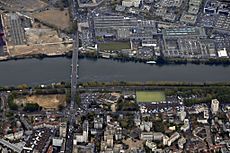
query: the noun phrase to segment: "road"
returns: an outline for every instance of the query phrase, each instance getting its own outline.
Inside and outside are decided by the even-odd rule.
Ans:
[[[73,34],[73,51],[72,55],[71,72],[71,99],[70,106],[67,112],[68,119],[67,130],[66,141],[65,148],[65,152],[68,153],[72,153],[73,151],[74,130],[74,125],[76,118],[75,119],[76,107],[77,88],[78,74],[78,54],[79,42],[79,38],[78,29],[75,30]],[[77,22],[77,14],[78,16],[77,9],[77,5],[75,0],[72,0],[72,5],[70,5],[72,10],[73,22]]]
[[[0,102],[1,104],[0,109],[2,112],[1,111],[2,115],[1,121],[2,120],[3,122],[6,118],[6,113],[8,106],[7,107],[8,98],[8,94],[6,93],[0,93]]]
[[[77,87],[78,71],[78,32],[75,32],[74,37],[74,48],[72,56],[72,61],[71,68],[72,66],[71,77],[71,101],[69,109],[67,113],[68,117],[67,132],[66,141],[66,145],[65,152],[68,153],[72,153],[73,147],[73,142],[74,136],[73,138],[74,132],[73,134],[74,125],[76,118],[75,120],[76,106],[76,100],[77,94],[76,96],[77,91]]]
[[[78,46],[79,42],[78,37],[78,33],[77,30],[74,34],[74,49],[72,55],[72,61],[71,68],[72,66],[71,75],[71,104],[70,109],[73,109],[75,106],[76,99],[77,87],[78,71],[78,48],[79,48]]]

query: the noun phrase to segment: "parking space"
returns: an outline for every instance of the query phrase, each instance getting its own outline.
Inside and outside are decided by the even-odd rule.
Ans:
[[[183,103],[180,99],[179,100],[177,96],[169,96],[171,97],[166,97],[168,98],[164,101],[159,102],[145,103],[139,103],[140,108],[147,108],[147,112],[145,113],[155,114],[160,113],[161,111],[161,113],[173,110],[174,109],[178,109],[179,111],[180,107],[183,107]]]
[[[147,48],[143,47],[145,48],[140,48],[138,51],[138,56],[137,54],[138,58],[145,59],[149,59],[153,57],[153,50],[154,49],[150,48],[145,47]]]

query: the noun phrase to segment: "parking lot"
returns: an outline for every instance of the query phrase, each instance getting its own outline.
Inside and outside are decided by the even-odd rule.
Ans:
[[[197,25],[199,26],[210,27],[214,27],[218,17],[218,15],[203,14],[197,19]]]
[[[156,113],[163,112],[161,113],[165,112],[170,111],[174,109],[178,109],[179,111],[180,107],[183,107],[184,106],[182,101],[176,96],[172,96],[170,97],[166,97],[168,98],[164,101],[159,102],[145,103],[139,103],[139,106],[142,108],[147,108],[147,112],[146,113],[154,114]]]
[[[216,34],[215,39],[216,48],[219,49],[224,49],[222,48],[230,49],[230,35],[220,34]]]
[[[149,59],[153,57],[153,52],[154,54],[153,48],[149,48],[146,47],[138,49],[138,55],[137,53],[138,58],[145,59]]]

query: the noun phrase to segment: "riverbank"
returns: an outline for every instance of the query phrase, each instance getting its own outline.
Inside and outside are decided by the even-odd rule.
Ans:
[[[159,83],[153,82],[146,83],[136,82],[116,82],[108,83],[102,82],[104,83],[92,82],[86,82],[87,85],[80,84],[78,91],[79,93],[90,92],[114,92],[133,91],[131,92],[140,91],[159,91],[167,96],[176,96],[185,97],[184,102],[185,106],[192,106],[193,104],[208,103],[213,99],[217,99],[224,103],[229,103],[230,97],[229,93],[230,91],[230,82],[226,83],[213,83],[205,84],[189,83],[173,82],[175,83],[169,82],[157,82]],[[54,96],[62,94],[62,95],[66,94],[67,99],[69,99],[70,93],[70,88],[71,90],[70,84],[65,82],[60,83],[45,85],[36,85],[38,86],[21,85],[13,87],[0,87],[0,92],[5,92],[12,93],[12,95],[16,95],[25,98],[28,94],[30,98],[34,96],[34,97],[38,97],[43,95],[43,97],[48,96]]]
[[[228,58],[220,58],[200,59],[191,59],[171,58],[166,58],[161,56],[156,58],[150,59],[143,59],[132,57],[126,57],[116,56],[108,58],[105,58],[101,55],[99,55],[95,53],[83,53],[85,54],[79,53],[79,58],[87,58],[96,60],[99,59],[105,59],[119,61],[124,62],[128,62],[143,63],[147,64],[148,61],[155,61],[151,64],[162,65],[177,65],[194,64],[198,65],[202,64],[207,65],[221,65],[226,66],[230,65],[230,59]],[[24,59],[32,59],[30,58],[41,59],[55,57],[64,57],[71,58],[72,56],[72,51],[71,51],[60,54],[39,54],[15,56],[5,56],[0,57],[0,62],[3,61],[13,60]]]
[[[105,91],[105,89],[109,91],[122,90],[152,90],[173,89],[171,90],[180,89],[199,89],[204,88],[202,89],[208,88],[206,89],[217,88],[230,88],[230,81],[228,82],[220,82],[216,83],[212,82],[206,83],[202,83],[182,82],[173,82],[167,81],[161,82],[163,81],[157,82],[158,81],[138,82],[114,81],[108,82],[99,82],[96,81],[92,82],[80,82],[78,87],[80,91],[84,92],[85,90],[96,91]],[[33,86],[28,84],[22,84],[15,86],[0,86],[0,91],[16,91],[25,90],[29,92],[30,89],[40,89],[42,93],[42,90],[47,90],[48,92],[42,94],[50,94],[63,93],[64,89],[71,89],[71,87],[70,82],[65,82],[63,81],[58,83],[46,84],[47,85],[41,84]]]
[[[67,52],[62,54],[35,54],[31,55],[15,56],[4,56],[0,57],[0,62],[13,60],[28,59],[34,59],[32,58],[37,59],[51,58],[60,57],[67,57],[71,58],[72,54],[72,51]]]

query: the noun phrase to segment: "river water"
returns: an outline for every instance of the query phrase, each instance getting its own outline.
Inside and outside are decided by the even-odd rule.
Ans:
[[[87,59],[80,59],[79,62],[80,67],[79,70],[79,78],[80,82],[91,81],[111,81],[115,80],[120,81],[143,81],[141,82],[150,81],[177,81],[200,82],[221,82],[230,81],[230,66],[220,66],[198,65],[193,64],[181,65],[165,65],[161,66],[153,65],[148,65],[143,63],[127,62],[121,62],[112,60],[102,59],[95,60]],[[68,81],[70,80],[71,60],[67,58],[61,57],[56,57],[54,58],[46,58],[42,60],[36,59],[10,60],[10,61],[0,62],[0,86],[6,85],[31,84],[29,85],[43,84],[54,83],[52,82]]]

